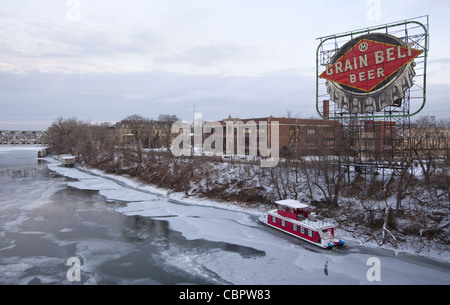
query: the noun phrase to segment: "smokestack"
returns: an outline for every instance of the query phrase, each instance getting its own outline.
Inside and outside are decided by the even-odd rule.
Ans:
[[[323,100],[323,116],[325,120],[328,120],[329,116],[329,100]]]

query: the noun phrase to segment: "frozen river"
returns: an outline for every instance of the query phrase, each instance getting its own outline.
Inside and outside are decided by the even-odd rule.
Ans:
[[[0,284],[255,284],[450,284],[450,264],[417,256],[359,246],[350,242],[348,248],[336,252],[320,249],[262,225],[256,215],[241,211],[181,202],[170,198],[163,192],[152,192],[125,179],[71,168],[62,168],[56,160],[47,157],[45,162],[38,160],[36,149],[31,147],[0,147]],[[81,263],[80,278],[70,282],[67,276],[72,267],[67,261],[74,257]]]

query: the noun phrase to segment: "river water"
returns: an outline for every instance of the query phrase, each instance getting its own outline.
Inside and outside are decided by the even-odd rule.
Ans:
[[[0,153],[0,284],[60,284],[69,283],[66,274],[72,266],[66,264],[69,257],[79,257],[82,267],[80,283],[107,284],[172,284],[187,283],[202,284],[221,283],[220,279],[216,279],[214,275],[200,276],[164,263],[164,258],[159,254],[171,248],[176,256],[176,248],[194,251],[206,251],[211,248],[224,246],[202,242],[186,243],[179,233],[169,230],[167,222],[138,216],[126,216],[114,209],[125,206],[123,202],[108,201],[96,191],[77,189],[66,185],[74,179],[64,177],[48,169],[45,161],[38,161],[34,149]],[[178,247],[170,247],[170,242]]]
[[[240,211],[183,203],[163,195],[151,192],[95,172],[62,168],[55,159],[38,160],[35,147],[0,147],[0,284],[378,284],[450,284],[450,265],[446,262],[405,254],[399,255],[387,250],[372,249],[351,244],[347,249],[340,251],[323,250],[294,239],[259,223],[257,216]],[[66,262],[74,257],[81,263],[80,278],[69,281],[72,265]],[[370,260],[377,257],[379,264],[378,277],[370,277]]]

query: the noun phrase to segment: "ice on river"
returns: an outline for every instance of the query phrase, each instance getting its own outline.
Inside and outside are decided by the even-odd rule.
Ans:
[[[133,180],[122,177],[114,177],[95,171],[90,172],[73,168],[63,168],[54,160],[48,157],[50,169],[76,180],[67,182],[72,187],[82,189],[97,190],[109,200],[126,202],[125,206],[118,208],[117,212],[127,215],[138,215],[168,222],[171,230],[178,231],[188,240],[202,239],[214,242],[226,243],[231,246],[251,248],[260,254],[245,255],[237,251],[228,251],[224,249],[215,249],[204,252],[192,250],[174,250],[175,244],[162,247],[159,255],[166,264],[200,274],[217,274],[225,283],[242,284],[416,284],[450,284],[450,272],[447,264],[437,266],[427,263],[417,263],[421,258],[404,259],[387,250],[381,251],[371,251],[357,245],[351,246],[347,249],[340,251],[325,250],[295,239],[261,224],[256,215],[238,210],[227,209],[183,202],[169,198],[165,191],[149,192],[149,187],[141,187]],[[370,257],[377,257],[380,263],[377,270],[380,281],[371,281],[367,275],[375,271],[370,263]]]

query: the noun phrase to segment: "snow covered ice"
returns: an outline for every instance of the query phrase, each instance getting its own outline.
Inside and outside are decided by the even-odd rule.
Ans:
[[[9,195],[0,198],[0,283],[25,284],[32,282],[59,284],[69,284],[65,278],[66,262],[70,256],[80,257],[83,265],[81,277],[83,284],[100,284],[104,283],[133,284],[190,283],[243,284],[450,284],[450,263],[383,249],[365,247],[346,239],[347,249],[336,251],[321,249],[263,225],[258,218],[264,208],[245,209],[235,205],[192,197],[184,198],[184,194],[170,192],[147,185],[143,185],[130,178],[106,174],[100,171],[81,168],[64,168],[52,157],[45,158],[49,172],[42,180],[30,177],[11,178],[12,168],[1,164],[1,158],[8,156],[12,149],[0,147],[0,162],[3,181],[15,186],[15,192],[5,191]],[[371,266],[367,263],[372,256],[380,259],[380,281],[370,281],[367,274]],[[109,203],[101,204],[100,197]]]
[[[175,245],[168,245],[167,250],[160,253],[167,264],[182,268],[186,268],[195,272],[208,274],[212,272],[219,275],[226,283],[241,284],[373,284],[366,277],[369,267],[367,263],[369,258],[375,256],[380,258],[381,266],[381,284],[424,284],[428,283],[441,284],[450,284],[450,271],[447,264],[443,263],[444,268],[434,268],[432,264],[415,264],[422,258],[405,255],[400,255],[388,250],[373,249],[359,246],[351,243],[348,249],[337,252],[319,249],[263,226],[257,219],[258,214],[234,209],[230,206],[215,206],[213,201],[202,200],[197,203],[186,203],[180,194],[168,194],[161,190],[157,193],[149,193],[150,187],[140,185],[131,179],[104,174],[99,171],[94,172],[95,176],[75,169],[62,168],[56,163],[50,163],[49,168],[61,174],[79,180],[68,184],[73,187],[99,190],[100,194],[111,200],[119,200],[127,202],[126,206],[118,208],[117,211],[126,215],[138,215],[168,222],[170,229],[181,233],[183,237],[189,240],[203,240],[225,243],[253,249],[260,254],[247,256],[236,252],[219,249],[207,252],[187,251],[177,256],[173,256]],[[327,263],[327,273],[323,271]]]

